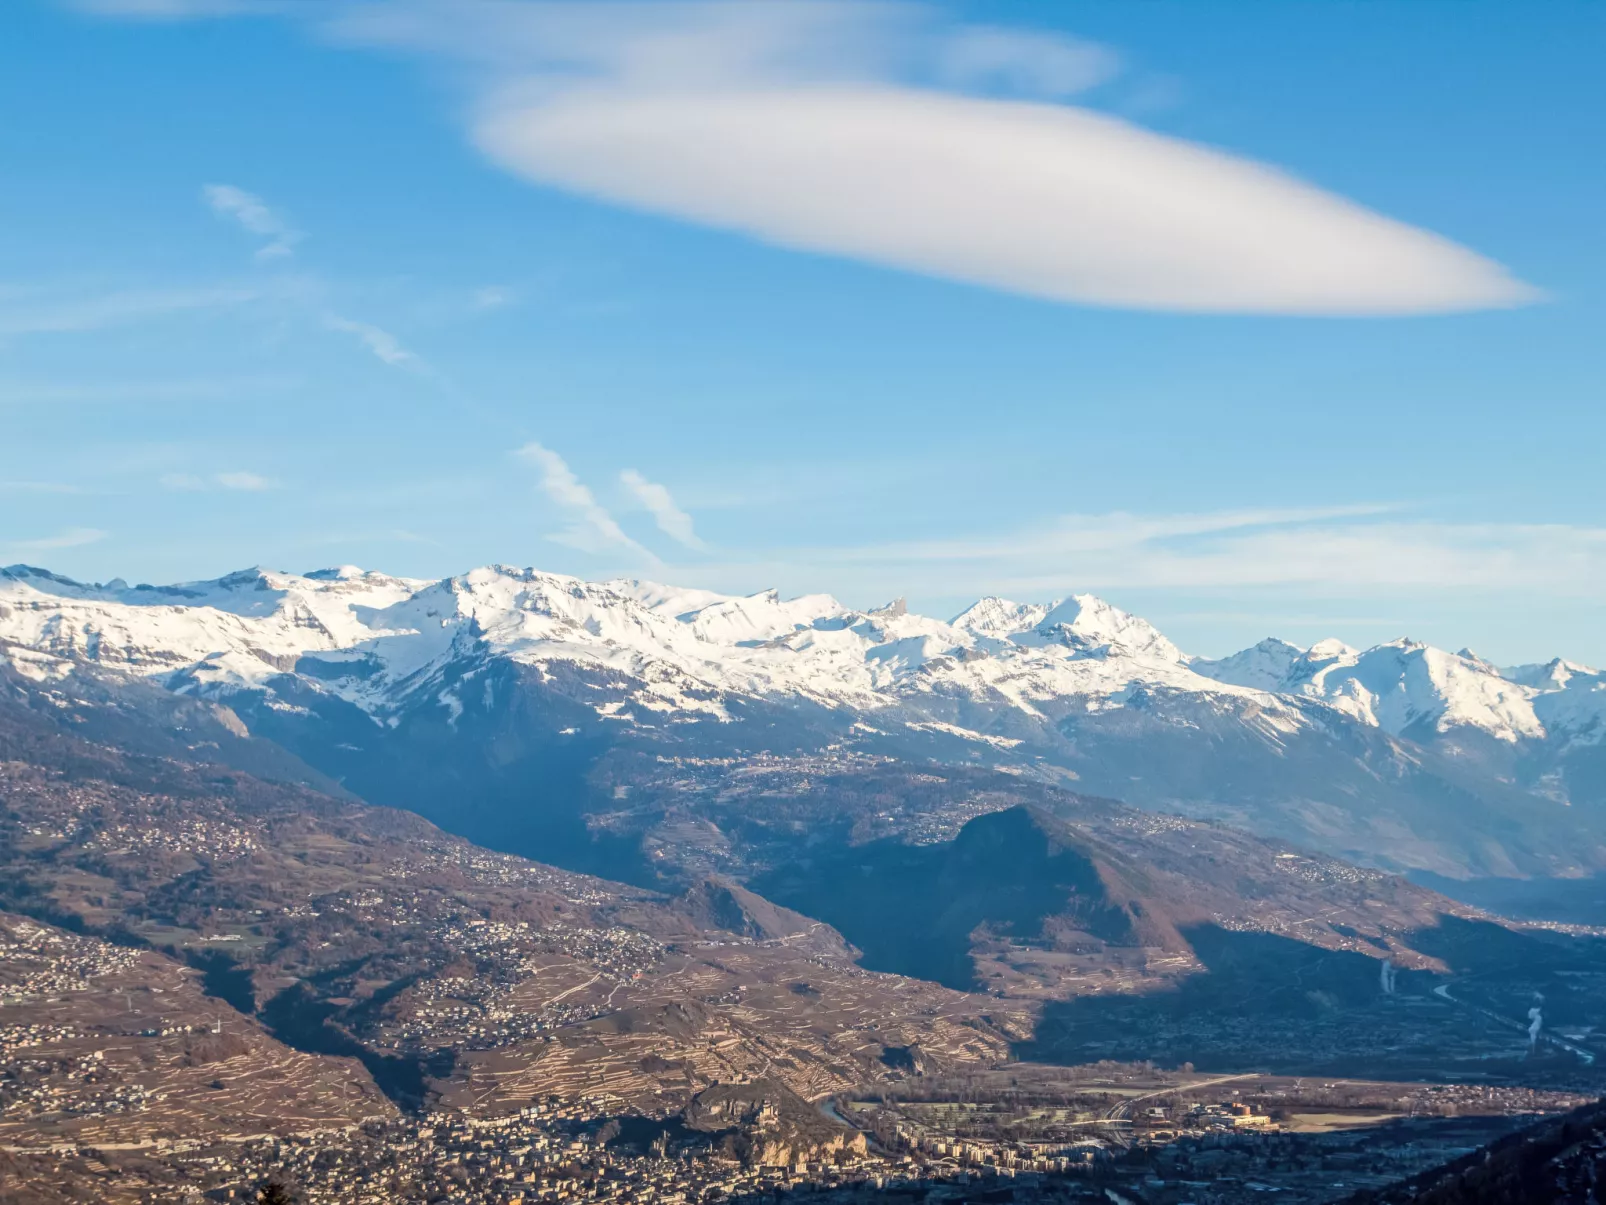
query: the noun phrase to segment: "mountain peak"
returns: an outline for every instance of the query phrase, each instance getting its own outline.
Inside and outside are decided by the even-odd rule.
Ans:
[[[994,596],[989,596],[980,599],[950,621],[952,627],[979,635],[1002,639],[1018,632],[1028,631],[1038,626],[1046,614],[1058,605],[1058,601],[1048,604],[1022,604]]]
[[[1518,684],[1542,690],[1563,690],[1576,676],[1591,679],[1599,677],[1601,672],[1590,667],[1560,658],[1555,658],[1548,662],[1508,667],[1496,671],[1504,678]]]
[[[1286,690],[1293,666],[1308,654],[1290,642],[1274,637],[1269,637],[1247,649],[1220,659],[1193,658],[1188,666],[1196,673],[1220,682],[1256,689],[1276,692]]]
[[[1511,743],[1563,733],[1582,741],[1606,730],[1606,693],[1599,675],[1564,661],[1500,671],[1481,660],[1401,638],[1362,653],[1331,638],[1304,649],[1274,637],[1222,659],[1189,658],[1151,624],[1090,593],[1047,604],[983,597],[948,623],[909,612],[902,600],[863,614],[822,593],[784,599],[774,587],[743,596],[625,579],[601,582],[498,563],[434,582],[399,578],[345,564],[297,575],[254,567],[209,580],[168,586],[86,585],[28,565],[0,571],[0,638],[51,655],[158,675],[199,694],[307,689],[335,694],[374,717],[397,715],[415,703],[450,710],[463,659],[508,661],[565,674],[617,675],[595,704],[599,717],[648,725],[648,711],[690,720],[731,717],[733,700],[807,701],[857,713],[898,705],[918,711],[910,728],[1002,752],[1024,744],[1017,723],[1035,724],[1065,699],[1118,709],[1153,685],[1194,699],[1190,706],[1229,708],[1232,693],[1256,694],[1257,723],[1290,732],[1309,722],[1308,703],[1319,703],[1398,736],[1478,728]],[[303,660],[321,666],[310,686],[294,668]],[[977,709],[973,721],[948,708]]]
[[[17,563],[0,568],[0,577],[21,581],[33,579],[58,585],[79,589],[86,588],[84,584],[42,568],[21,563]]]
[[[1322,661],[1354,657],[1359,651],[1341,640],[1331,637],[1315,642],[1304,654],[1310,661]]]
[[[1077,643],[1105,647],[1121,652],[1173,662],[1182,662],[1182,652],[1149,622],[1124,611],[1092,594],[1073,595],[1050,609],[1037,626],[1038,633],[1046,635],[1058,632],[1067,634]]]

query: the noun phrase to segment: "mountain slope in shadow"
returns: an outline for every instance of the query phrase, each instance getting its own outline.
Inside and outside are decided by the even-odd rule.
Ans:
[[[963,990],[977,986],[971,947],[980,936],[1004,934],[1018,941],[1054,943],[1083,935],[1111,946],[1185,948],[1172,920],[1145,892],[1151,885],[1144,871],[1107,850],[1100,849],[1070,825],[1035,807],[1015,807],[971,820],[951,843],[912,846],[893,841],[876,842],[783,867],[754,879],[750,886],[761,896],[832,925],[862,951],[861,963],[868,968],[931,980]]]

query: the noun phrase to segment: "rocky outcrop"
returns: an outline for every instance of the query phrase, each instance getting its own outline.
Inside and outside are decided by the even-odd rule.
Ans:
[[[682,1112],[682,1121],[690,1129],[722,1135],[724,1148],[748,1166],[795,1166],[800,1163],[831,1161],[844,1154],[864,1154],[867,1141],[862,1133],[827,1118],[822,1112],[777,1081],[765,1079],[746,1083],[713,1085],[699,1093]]]

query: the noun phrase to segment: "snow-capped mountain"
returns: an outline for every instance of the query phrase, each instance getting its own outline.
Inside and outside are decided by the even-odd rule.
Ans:
[[[964,696],[1037,718],[1042,705],[1074,695],[1108,702],[1135,685],[1165,686],[1197,693],[1250,696],[1275,715],[1287,710],[1265,692],[1199,676],[1172,643],[1146,622],[1089,595],[1037,607],[986,598],[951,622],[915,615],[899,604],[860,613],[823,594],[783,600],[773,589],[748,596],[726,596],[627,579],[596,583],[540,571],[494,566],[430,583],[344,568],[297,575],[250,569],[214,581],[166,587],[89,586],[19,566],[0,572],[0,638],[37,650],[160,677],[178,689],[220,698],[251,689],[271,694],[288,672],[383,719],[431,694],[450,712],[454,675],[465,658],[501,658],[525,666],[567,665],[624,674],[638,682],[627,701],[598,704],[598,715],[623,718],[649,713],[682,720],[729,719],[725,702],[737,698],[801,698],[869,714],[928,696]]]
[[[440,812],[444,791],[498,816],[533,790],[545,798],[586,791],[598,761],[651,747],[656,757],[725,756],[761,750],[981,762],[1153,806],[1220,817],[1346,855],[1395,865],[1502,873],[1606,865],[1606,841],[1573,830],[1606,801],[1606,674],[1562,661],[1503,672],[1478,658],[1400,639],[1362,651],[1331,640],[1304,649],[1273,638],[1222,660],[1189,657],[1149,623],[1089,594],[1041,604],[984,598],[949,622],[912,613],[901,602],[860,612],[825,594],[783,599],[773,590],[740,597],[633,580],[595,581],[497,565],[432,582],[342,568],[297,575],[255,569],[181,586],[88,585],[22,566],[0,571],[0,654],[17,674],[36,679],[88,662],[231,708],[250,727],[361,793]],[[1513,839],[1511,825],[1572,804],[1565,841]]]
[[[1549,677],[1529,667],[1507,674],[1465,650],[1455,655],[1409,639],[1394,640],[1362,651],[1328,640],[1304,650],[1281,640],[1270,639],[1221,661],[1192,660],[1190,667],[1204,676],[1264,690],[1322,700],[1363,722],[1400,736],[1416,732],[1445,733],[1457,728],[1476,729],[1504,741],[1541,740],[1552,734],[1598,740],[1587,719],[1592,702],[1596,720],[1606,715],[1606,694],[1591,697],[1601,679],[1597,672],[1577,667],[1557,670]],[[1558,710],[1546,696],[1568,695],[1568,706]],[[1539,716],[1542,709],[1553,717],[1550,727]]]
[[[597,582],[496,565],[438,581],[407,579],[345,567],[297,575],[250,569],[212,581],[169,586],[88,585],[17,565],[0,572],[0,638],[27,648],[167,679],[180,689],[219,697],[240,690],[274,691],[274,682],[308,658],[321,687],[381,718],[442,684],[444,668],[466,656],[496,656],[527,665],[565,663],[615,671],[641,679],[630,705],[665,717],[727,719],[722,698],[794,696],[871,712],[930,696],[965,696],[1038,718],[1046,704],[1074,696],[1120,706],[1122,693],[1143,686],[1254,699],[1290,727],[1300,723],[1290,698],[1318,701],[1392,735],[1470,727],[1509,742],[1563,733],[1588,739],[1606,712],[1606,680],[1600,671],[1563,661],[1502,671],[1465,651],[1456,655],[1405,638],[1360,651],[1332,639],[1304,649],[1274,637],[1220,660],[1188,657],[1152,625],[1089,594],[1041,605],[985,597],[949,622],[909,613],[901,603],[860,613],[823,594],[783,600],[774,590],[736,597],[633,580]],[[622,706],[605,703],[598,714],[619,715]]]
[[[1220,659],[1194,658],[1188,663],[1195,672],[1219,681],[1271,692],[1283,691],[1286,687],[1293,667],[1308,651],[1277,637],[1269,637],[1254,646]],[[1336,642],[1324,642],[1353,652]]]

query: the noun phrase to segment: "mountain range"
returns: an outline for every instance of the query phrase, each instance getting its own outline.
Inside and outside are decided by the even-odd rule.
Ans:
[[[1365,652],[1268,644],[1216,663],[1186,656],[1149,624],[1091,597],[1033,606],[986,599],[946,624],[894,606],[856,613],[827,598],[730,597],[497,568],[427,583],[341,569],[299,576],[254,571],[171,588],[89,585],[15,568],[0,578],[0,1077],[0,1197],[49,1203],[177,1197],[197,1144],[267,1143],[266,1159],[308,1140],[306,1166],[370,1167],[351,1152],[359,1132],[384,1150],[375,1167],[459,1124],[480,1160],[485,1133],[505,1135],[487,1176],[555,1134],[570,1152],[578,1132],[648,1150],[666,1134],[692,1134],[730,1159],[813,1164],[861,1149],[832,1095],[974,1092],[982,1077],[1030,1068],[1066,1100],[1111,1076],[1120,1095],[1065,1123],[1126,1129],[1120,1102],[1280,1075],[1280,1093],[1386,1074],[1385,1098],[1489,1112],[1570,1106],[1600,1091],[1606,948],[1598,931],[1493,917],[1386,869],[1423,857],[1463,872],[1592,870],[1600,842],[1584,792],[1591,728],[1550,718],[1587,716],[1595,677],[1571,665],[1503,674],[1473,658],[1401,643]],[[237,1198],[247,1164],[222,1162],[205,1187]],[[456,1149],[413,1171],[456,1181]],[[1320,850],[1368,843],[1370,867]],[[1570,794],[1533,786],[1545,758]]]
[[[829,756],[679,759],[672,780],[641,779],[614,810],[583,813],[639,883],[620,883],[472,845],[407,812],[368,804],[273,742],[250,734],[232,709],[82,664],[43,681],[0,665],[0,912],[120,947],[156,952],[203,975],[202,989],[301,1053],[358,1060],[369,1084],[405,1110],[440,1101],[509,1110],[542,1085],[583,1088],[605,1060],[612,1092],[638,1108],[764,1069],[809,1098],[893,1073],[915,1048],[927,1069],[986,1066],[1012,1053],[1049,1064],[1161,1058],[1204,1068],[1277,1067],[1294,1073],[1369,1074],[1379,1061],[1432,1078],[1474,1061],[1481,1076],[1588,1075],[1594,1050],[1547,1049],[1542,1067],[1496,1033],[1542,992],[1548,1024],[1588,1028],[1600,1009],[1601,943],[1537,927],[1502,923],[1384,871],[1356,867],[1208,821],[1154,814],[986,767]],[[1429,990],[1446,982],[1475,995],[1483,1016]],[[1426,1007],[1395,1008],[1395,982]],[[581,849],[548,842],[548,851],[574,863]],[[463,797],[447,795],[437,809],[452,818]]]
[[[638,878],[664,850],[665,791],[679,792],[681,822],[707,824],[709,806],[686,808],[685,779],[700,782],[705,803],[759,763],[806,778],[821,767],[949,765],[1120,800],[1142,808],[1212,819],[1366,865],[1459,878],[1589,875],[1606,866],[1606,673],[1563,660],[1506,668],[1402,638],[1361,651],[1330,639],[1305,649],[1274,638],[1220,660],[1187,655],[1148,622],[1089,594],[1034,605],[986,597],[947,622],[912,613],[900,602],[860,612],[824,594],[785,599],[773,590],[737,597],[634,580],[594,581],[498,565],[431,582],[342,567],[298,575],[255,569],[176,586],[80,583],[35,567],[0,569],[0,658],[40,685],[71,674],[145,680],[171,694],[223,707],[240,732],[270,739],[323,780],[371,801],[406,806],[493,848]]]

